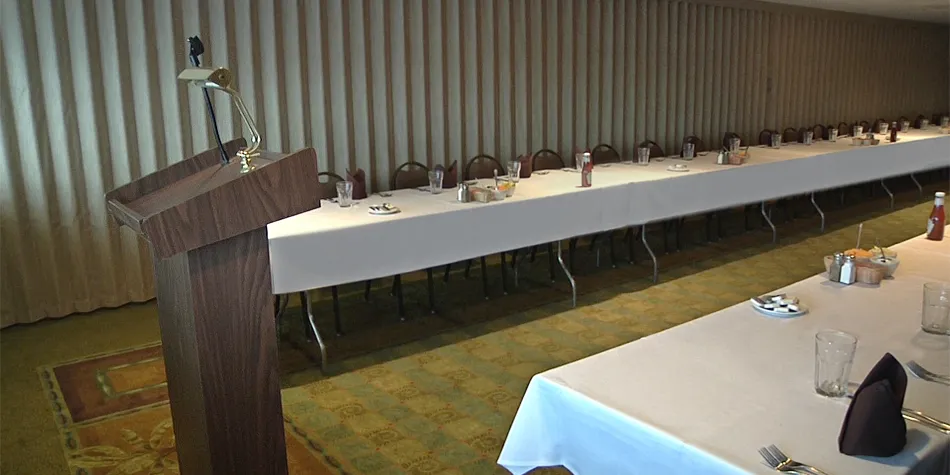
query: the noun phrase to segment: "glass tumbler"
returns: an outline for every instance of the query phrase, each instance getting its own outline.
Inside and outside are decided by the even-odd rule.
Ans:
[[[650,153],[651,149],[648,147],[639,147],[637,150],[637,163],[641,166],[645,166],[649,165],[650,157]]]
[[[863,133],[863,126],[859,125],[854,125],[853,128],[852,133],[852,137],[861,137]]]
[[[683,149],[682,158],[686,160],[692,160],[695,155],[695,144],[691,142],[685,142],[683,145]]]
[[[818,394],[830,397],[844,397],[847,393],[850,374],[858,339],[853,335],[837,330],[822,330],[815,335],[815,389]]]
[[[339,206],[344,208],[352,206],[352,200],[353,182],[346,180],[336,182],[337,197]]]
[[[908,121],[902,121],[900,130],[903,131],[908,131],[910,128],[910,122]]]
[[[838,133],[838,129],[836,128],[829,128],[828,131],[828,140],[834,143],[837,139]]]
[[[806,145],[811,145],[813,142],[814,136],[814,132],[812,131],[805,131],[803,139],[803,143]]]
[[[923,331],[935,334],[950,335],[950,284],[932,282],[924,284],[922,315],[921,326]]]
[[[429,184],[430,192],[433,194],[437,194],[441,193],[444,175],[444,171],[440,169],[435,170],[428,171]]]
[[[771,136],[771,147],[774,148],[779,148],[781,147],[782,139],[782,135],[779,133],[772,133]]]
[[[729,139],[729,151],[732,152],[738,152],[741,144],[741,140],[737,137],[733,137]]]
[[[942,116],[940,120],[940,127],[946,127],[950,126],[950,117],[946,116]]]
[[[878,125],[878,133],[881,134],[887,134],[888,132],[888,124],[885,122],[880,122]]]
[[[508,162],[508,174],[512,182],[517,183],[520,181],[520,176],[521,172],[522,162],[517,160],[513,160]]]

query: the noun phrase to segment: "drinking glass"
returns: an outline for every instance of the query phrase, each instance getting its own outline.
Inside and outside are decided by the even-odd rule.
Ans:
[[[834,143],[837,139],[838,133],[838,129],[836,128],[829,128],[828,131],[828,140]]]
[[[805,131],[804,135],[803,142],[806,145],[810,145],[813,143],[814,133],[813,131]]]
[[[739,151],[740,146],[741,142],[740,138],[734,137],[733,137],[729,139],[729,151],[731,152],[735,152]]]
[[[929,120],[927,119],[922,119],[921,122],[921,128],[927,128],[930,124]]]
[[[441,193],[444,174],[444,171],[440,169],[428,171],[429,184],[430,192],[433,194],[437,194]]]
[[[685,160],[692,160],[695,155],[695,144],[690,142],[683,143],[683,151],[682,158]]]
[[[928,333],[950,335],[950,284],[932,282],[924,284],[922,316],[921,326],[924,331]]]
[[[637,155],[638,165],[645,166],[649,165],[650,157],[650,153],[651,149],[648,147],[639,147],[637,150]]]
[[[852,133],[852,137],[860,137],[863,133],[863,126],[859,125],[854,125],[853,128]]]
[[[585,158],[588,162],[590,158],[590,152],[585,152],[581,153],[575,153],[575,167],[578,172],[583,172],[583,167],[585,163]]]
[[[837,330],[820,330],[815,337],[815,389],[818,394],[830,397],[844,397],[847,392],[850,374],[858,339],[853,335]]]
[[[352,200],[353,182],[347,180],[336,182],[337,197],[339,206],[345,208],[351,206]]]
[[[771,136],[771,147],[774,148],[779,148],[781,147],[782,139],[782,135],[779,133],[772,133]]]
[[[878,125],[878,133],[881,134],[887,134],[888,132],[888,124],[885,122],[880,122]]]
[[[910,122],[908,121],[902,121],[901,126],[901,131],[908,131],[910,128]]]
[[[940,126],[942,127],[946,127],[950,126],[950,117],[946,116],[942,116],[940,120]]]
[[[508,162],[508,173],[510,178],[512,182],[517,183],[520,181],[520,177],[522,162],[517,160],[513,160]]]

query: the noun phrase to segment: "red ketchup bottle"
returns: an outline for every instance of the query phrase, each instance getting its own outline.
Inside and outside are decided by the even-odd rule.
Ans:
[[[939,241],[943,239],[945,223],[945,211],[944,207],[945,197],[945,192],[936,192],[934,206],[927,223],[927,231],[926,238],[930,240]]]

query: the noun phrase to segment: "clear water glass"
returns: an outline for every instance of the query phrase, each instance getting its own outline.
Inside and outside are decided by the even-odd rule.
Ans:
[[[444,172],[441,168],[436,170],[432,170],[428,172],[429,184],[430,192],[433,194],[437,194],[441,193],[444,175]]]
[[[729,139],[729,151],[732,152],[738,152],[741,144],[741,142],[740,138],[734,137],[733,137]]]
[[[695,144],[690,142],[683,143],[683,149],[682,158],[686,160],[692,160],[695,155]]]
[[[822,330],[815,334],[815,389],[818,394],[830,397],[844,397],[847,393],[850,375],[857,343],[857,337],[848,333],[836,330]]]
[[[901,131],[908,131],[910,128],[910,122],[908,121],[902,121],[901,126]]]
[[[861,137],[863,133],[863,126],[859,125],[854,125],[853,128],[852,133],[852,137]]]
[[[946,127],[950,126],[950,117],[946,116],[942,116],[940,120],[940,127]]]
[[[838,129],[836,128],[829,128],[828,131],[828,140],[834,143],[837,139],[838,133]]]
[[[590,156],[589,152],[585,152],[581,153],[575,153],[575,167],[578,172],[582,171],[585,161],[586,157],[589,161],[589,156]]]
[[[814,136],[814,132],[812,131],[805,131],[804,135],[803,142],[806,145],[811,145],[813,142]]]
[[[924,284],[922,315],[921,327],[923,331],[935,334],[950,335],[950,284],[932,282]]]
[[[651,149],[648,147],[639,147],[637,150],[637,161],[638,165],[645,166],[649,165],[650,157],[650,153]]]
[[[337,198],[339,206],[344,208],[352,206],[352,200],[353,182],[347,180],[336,182]]]
[[[771,136],[771,147],[774,148],[780,148],[782,143],[782,135],[779,133],[772,133]]]
[[[881,134],[887,134],[888,132],[888,124],[885,122],[880,122],[878,125],[878,133]]]
[[[517,183],[520,181],[520,177],[522,162],[517,160],[513,160],[508,162],[508,174],[512,182]]]

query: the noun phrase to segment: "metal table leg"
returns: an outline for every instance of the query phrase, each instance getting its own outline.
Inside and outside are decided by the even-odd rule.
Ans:
[[[820,216],[821,218],[821,232],[825,232],[825,215],[817,203],[815,199],[815,194],[813,191],[810,196],[810,200],[812,204]]]
[[[890,200],[890,208],[893,209],[895,205],[895,201],[893,193],[889,189],[885,183],[885,179],[881,179],[880,182],[882,187],[888,195]]]
[[[315,318],[313,314],[312,303],[307,292],[302,292],[301,298],[307,317],[321,353],[321,361],[320,363],[321,371],[326,372],[327,354],[325,345],[316,325]]]
[[[922,186],[916,178],[914,174],[912,173],[911,172],[910,177],[911,179],[914,183],[918,189],[918,199],[921,200],[923,199],[923,191]]]
[[[760,208],[761,210],[761,214],[763,218],[770,227],[772,231],[773,237],[772,242],[775,243],[777,242],[777,230],[770,218],[769,213],[766,212],[766,205],[764,201],[763,201]]]
[[[573,277],[565,263],[562,254],[562,245],[560,240],[558,240],[557,245],[557,260],[568,279],[570,283],[572,290],[572,307],[576,307],[577,299],[576,283]]]
[[[650,256],[653,264],[653,282],[654,284],[658,282],[658,263],[655,255],[647,241],[647,228],[646,224],[641,226],[641,239],[643,244]]]

